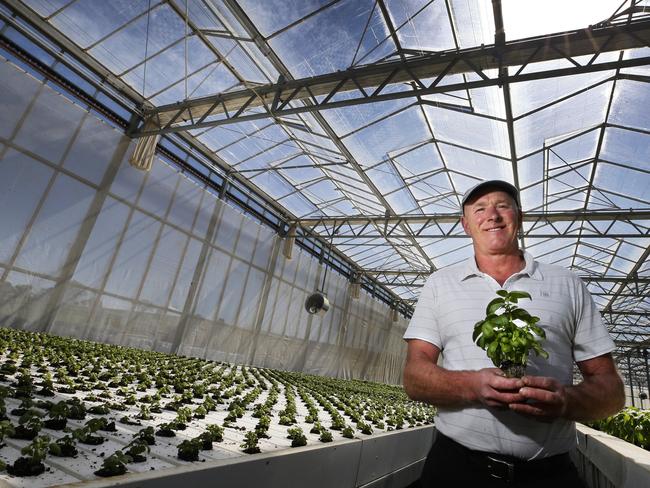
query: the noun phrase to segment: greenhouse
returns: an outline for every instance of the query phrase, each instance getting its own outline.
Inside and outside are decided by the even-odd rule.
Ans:
[[[573,271],[585,285],[615,346],[612,355],[625,387],[625,409],[603,421],[577,423],[577,447],[570,455],[586,487],[650,487],[650,88],[650,0],[142,0],[0,0],[0,485],[9,487],[80,486],[205,486],[416,487],[436,431],[436,406],[410,399],[402,385],[407,349],[404,337],[427,279],[474,256],[473,244],[461,221],[464,194],[480,181],[503,180],[516,187],[522,214],[517,246],[537,260]],[[574,363],[574,384],[583,379]]]

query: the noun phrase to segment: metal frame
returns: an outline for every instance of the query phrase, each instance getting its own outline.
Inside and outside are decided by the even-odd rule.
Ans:
[[[647,345],[650,338],[647,307],[648,283],[646,276],[648,248],[637,254],[631,272],[623,275],[615,269],[614,259],[633,260],[618,254],[623,245],[640,247],[648,236],[649,202],[593,186],[597,169],[609,164],[647,176],[650,171],[605,158],[602,149],[607,130],[614,129],[650,135],[649,129],[623,126],[611,120],[611,109],[617,87],[623,80],[638,83],[650,83],[649,76],[620,71],[633,66],[650,66],[650,56],[609,59],[603,54],[650,46],[650,19],[637,0],[630,0],[605,21],[583,29],[506,43],[500,1],[492,1],[496,36],[493,44],[460,50],[450,1],[444,2],[457,49],[441,52],[412,51],[400,43],[399,31],[404,24],[395,26],[384,0],[376,0],[374,10],[387,27],[386,41],[396,48],[393,55],[373,64],[359,65],[360,60],[349,69],[303,79],[294,79],[269,41],[340,2],[334,0],[264,37],[235,0],[224,0],[223,6],[206,1],[201,4],[213,15],[240,23],[239,31],[224,22],[225,30],[199,29],[177,4],[168,4],[190,32],[175,43],[187,42],[188,35],[196,35],[212,51],[215,63],[222,63],[245,88],[157,107],[117,75],[111,72],[18,0],[3,0],[8,9],[20,16],[102,78],[102,83],[135,114],[129,130],[135,138],[166,134],[200,154],[208,167],[225,177],[221,190],[224,196],[232,182],[278,213],[281,233],[295,223],[298,227],[297,244],[307,246],[305,239],[335,243],[342,251],[336,255],[367,288],[380,289],[391,299],[399,300],[399,290],[415,290],[436,267],[423,246],[423,241],[449,238],[466,239],[458,222],[459,195],[441,148],[451,146],[510,163],[515,183],[523,193],[543,187],[545,203],[525,213],[522,242],[565,239],[572,251],[573,263],[601,305],[604,319],[624,352]],[[355,159],[346,146],[346,138],[379,122],[375,119],[347,134],[337,133],[320,114],[322,110],[405,98],[405,105],[387,117],[414,107],[421,109],[431,138],[371,165]],[[263,119],[281,128],[288,138],[284,141],[303,153],[321,175],[299,183],[292,180],[288,171],[310,165],[292,161],[297,156],[275,159],[265,166],[247,167],[249,161],[274,149],[271,145],[246,159],[229,164],[201,140],[201,135],[218,126]],[[525,154],[518,154],[514,126],[517,121],[610,82],[604,122]],[[502,154],[494,154],[446,140],[435,133],[424,109],[429,106],[505,123],[508,149]],[[611,70],[611,76],[522,114],[514,115],[510,98],[510,84]],[[418,200],[413,185],[424,182],[433,173],[411,174],[400,168],[398,158],[428,143],[438,152],[452,190]],[[583,188],[550,191],[550,158],[561,160],[559,147],[591,132],[597,139],[594,157],[580,161],[564,161],[557,175],[590,167]],[[397,191],[405,191],[416,207],[444,201],[451,214],[398,213],[389,203],[389,199],[367,173],[385,163],[400,179]],[[268,84],[248,83],[221,51],[208,42],[213,36],[231,39],[268,79]],[[481,113],[474,105],[472,90],[484,87],[502,87],[503,117]],[[547,168],[543,179],[527,187],[521,185],[517,163],[541,153]],[[270,171],[291,189],[275,200],[255,184],[255,177]],[[282,200],[299,194],[315,211],[305,215],[293,215],[282,206]],[[586,203],[573,212],[549,212],[557,200],[578,195]],[[611,208],[615,198],[627,198],[639,205],[630,210],[594,211],[587,206],[592,201]],[[321,199],[309,190],[324,181],[331,181],[341,196]],[[425,95],[463,91],[466,95],[456,103],[425,100]],[[340,201],[348,202],[358,215],[332,218]],[[398,305],[405,315],[411,313],[413,300],[403,299]],[[543,61],[563,61],[555,64],[538,69]],[[159,53],[150,53],[140,64],[145,64]],[[64,55],[54,54],[61,62],[68,63]],[[124,29],[123,24],[104,37]],[[597,242],[606,237],[611,245]],[[83,68],[75,73],[85,78]],[[319,138],[332,144],[313,142]],[[430,1],[411,17],[428,7]]]
[[[650,56],[612,62],[599,60],[602,53],[650,46],[650,20],[643,19],[634,23],[590,28],[553,35],[475,48],[413,56],[329,74],[296,80],[289,79],[285,73],[274,83],[144,110],[143,125],[131,135],[137,137],[191,130],[268,117],[279,118],[289,115],[360,104],[458,91],[489,86],[508,86],[506,84],[650,64]],[[527,68],[536,63],[553,60],[568,60],[572,66],[527,72]],[[458,74],[475,74],[480,79],[459,83],[446,83],[446,77]],[[410,85],[405,91],[382,93],[387,86],[401,83]],[[337,94],[352,91],[354,98],[335,100]],[[241,9],[235,2],[226,2],[230,8],[242,15]],[[587,55],[593,55],[587,63],[581,65],[577,58]],[[262,113],[250,113],[250,109],[263,108]],[[514,74],[507,73],[509,67],[518,69]],[[365,88],[373,88],[369,94]],[[310,101],[300,105],[299,101]]]

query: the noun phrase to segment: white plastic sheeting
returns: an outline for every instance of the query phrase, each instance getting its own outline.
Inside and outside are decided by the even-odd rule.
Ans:
[[[389,307],[363,292],[358,300],[350,297],[348,280],[330,269],[327,274],[317,259],[297,248],[289,261],[279,251],[283,243],[277,234],[225,203],[157,157],[151,172],[145,173],[132,168],[127,161],[135,145],[114,128],[9,62],[0,63],[0,105],[12,107],[0,130],[0,325],[213,359],[334,376],[399,383],[403,360],[405,318],[392,322]],[[332,306],[325,316],[309,316],[303,308],[304,299],[317,288],[326,293]]]

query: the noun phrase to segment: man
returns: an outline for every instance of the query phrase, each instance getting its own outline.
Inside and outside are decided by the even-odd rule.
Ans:
[[[623,383],[610,354],[614,345],[586,288],[577,276],[562,267],[536,262],[530,254],[519,251],[517,236],[522,222],[518,190],[506,181],[492,180],[475,185],[463,196],[461,221],[465,232],[472,238],[474,256],[465,263],[434,272],[424,286],[412,319],[404,336],[409,345],[403,384],[409,397],[437,406],[436,437],[422,475],[422,485],[439,487],[540,486],[557,488],[582,486],[568,453],[576,444],[575,422],[599,419],[617,412],[624,404]],[[485,317],[485,308],[499,289],[528,292],[533,300],[522,300],[519,305],[541,319],[539,323],[547,335],[541,346],[549,353],[548,359],[531,355],[524,378],[507,378],[472,340],[473,325]],[[574,360],[584,379],[578,384],[572,385]]]

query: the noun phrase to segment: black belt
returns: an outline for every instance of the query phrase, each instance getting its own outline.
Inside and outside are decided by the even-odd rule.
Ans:
[[[536,460],[526,460],[512,456],[473,450],[468,448],[439,432],[436,432],[436,443],[462,451],[473,466],[481,470],[490,477],[503,480],[508,482],[547,477],[557,473],[562,470],[571,468],[572,462],[568,453],[564,453]]]

